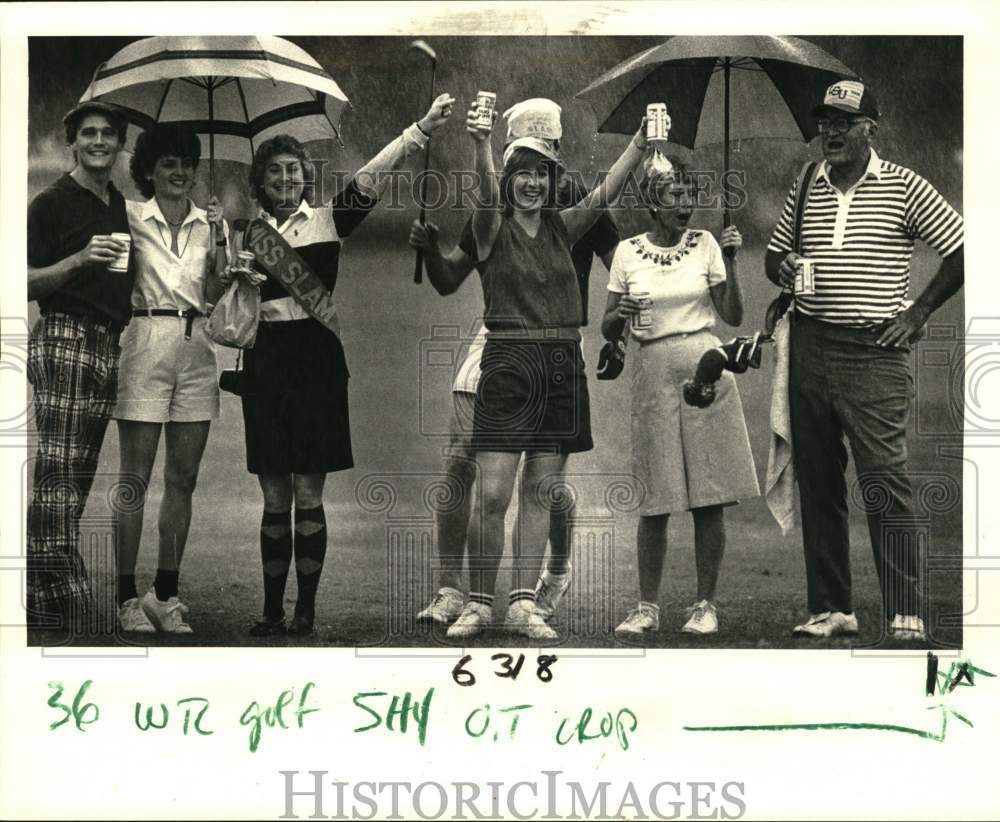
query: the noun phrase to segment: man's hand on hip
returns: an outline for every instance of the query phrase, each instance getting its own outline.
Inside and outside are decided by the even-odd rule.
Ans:
[[[896,347],[915,342],[922,336],[923,329],[929,317],[929,312],[917,303],[915,303],[900,313],[886,325],[877,341],[878,345],[888,347]]]

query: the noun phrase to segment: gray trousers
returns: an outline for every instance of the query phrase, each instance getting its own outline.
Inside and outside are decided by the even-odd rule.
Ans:
[[[913,521],[913,493],[907,470],[906,428],[914,397],[910,348],[883,348],[875,344],[880,329],[853,329],[797,315],[792,327],[789,392],[794,461],[800,496],[809,609],[813,614],[829,611],[852,612],[848,500],[865,511],[882,594],[884,617],[890,620],[894,614],[919,614],[918,585],[919,547]],[[849,490],[845,480],[847,436],[858,477],[858,486]]]

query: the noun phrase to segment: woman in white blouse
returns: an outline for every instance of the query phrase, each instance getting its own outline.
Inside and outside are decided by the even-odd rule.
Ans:
[[[184,617],[188,608],[178,598],[178,577],[190,524],[192,496],[212,420],[218,415],[219,399],[214,348],[204,332],[207,303],[214,303],[224,288],[218,276],[226,266],[226,230],[218,200],[212,197],[206,212],[190,199],[201,150],[198,135],[181,126],[159,125],[139,136],[130,167],[131,177],[148,201],[126,203],[137,271],[132,299],[133,317],[123,337],[115,415],[119,431],[121,482],[117,503],[117,591],[119,624],[124,631],[192,633]],[[146,491],[163,430],[165,434],[164,489],[158,519],[159,545],[158,564],[153,587],[139,600],[135,582],[135,566],[141,535]]]
[[[667,543],[667,526],[670,513],[691,511],[694,522],[698,595],[682,631],[704,635],[719,630],[714,597],[725,544],[724,507],[759,492],[742,409],[733,374],[726,372],[719,384],[716,401],[706,410],[687,406],[682,399],[682,383],[692,375],[703,352],[721,344],[711,331],[717,315],[734,327],[742,322],[742,297],[737,278],[736,256],[742,241],[736,227],[725,228],[720,240],[730,256],[725,256],[711,233],[687,228],[695,205],[691,181],[682,167],[675,165],[672,173],[653,173],[644,183],[644,194],[654,224],[651,231],[620,242],[611,269],[602,333],[610,340],[619,338],[628,322],[639,347],[632,361],[631,447],[634,472],[644,490],[637,535],[640,601],[615,632],[620,638],[635,638],[659,629],[659,587]]]

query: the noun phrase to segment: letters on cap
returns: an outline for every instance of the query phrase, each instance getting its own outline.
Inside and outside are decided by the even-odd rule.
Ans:
[[[861,109],[861,104],[865,89],[863,83],[856,81],[848,81],[844,80],[834,84],[828,88],[823,105],[841,108],[847,107],[857,111]]]
[[[550,141],[561,139],[562,133],[560,117],[561,107],[552,100],[544,98],[532,98],[517,103],[506,111],[503,116],[507,121],[507,143],[527,137]]]

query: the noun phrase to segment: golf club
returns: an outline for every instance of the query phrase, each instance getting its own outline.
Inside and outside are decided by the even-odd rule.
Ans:
[[[410,48],[420,52],[426,56],[430,61],[431,70],[429,106],[434,103],[435,93],[436,53],[424,40],[415,40],[410,44]],[[425,159],[424,174],[421,180],[419,195],[420,201],[420,207],[419,220],[422,226],[426,221],[426,193],[427,173],[429,169],[430,149],[430,137],[428,141],[425,153]],[[414,283],[422,283],[423,263],[423,249],[417,249],[414,277]]]

